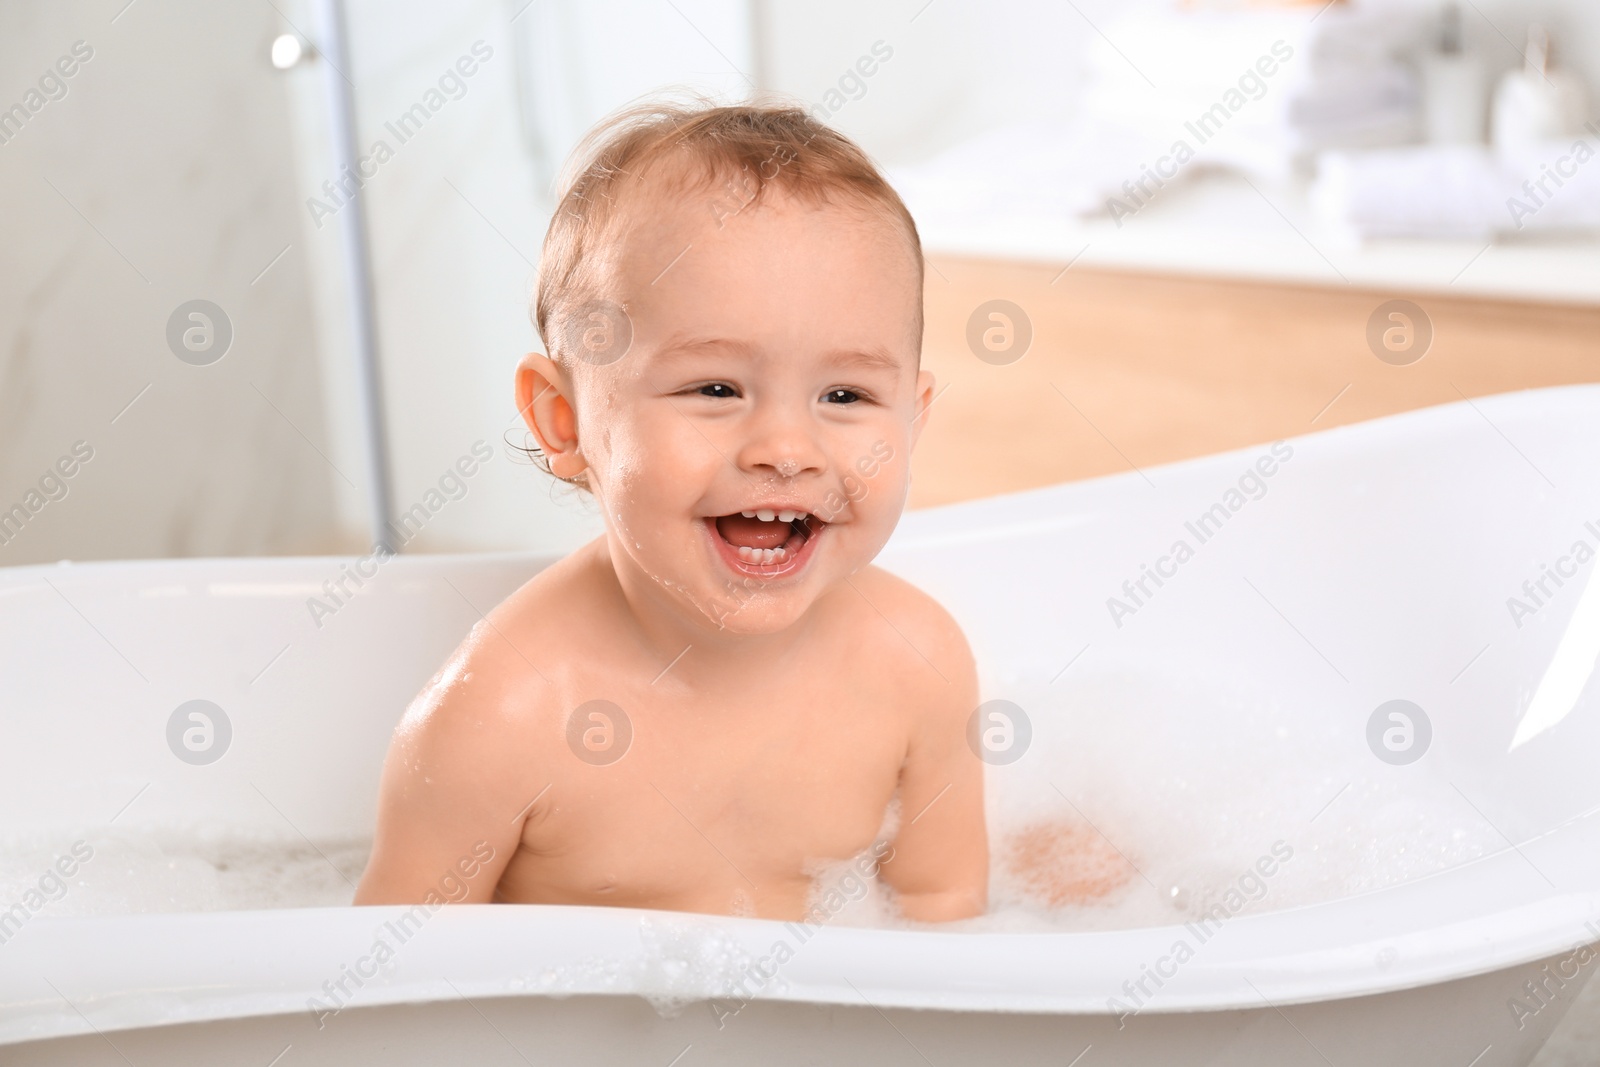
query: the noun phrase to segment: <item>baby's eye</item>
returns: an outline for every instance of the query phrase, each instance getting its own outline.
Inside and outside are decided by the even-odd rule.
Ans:
[[[862,399],[859,393],[847,389],[834,389],[823,395],[824,402],[839,404],[849,404],[858,402]]]
[[[734,398],[738,395],[736,390],[731,386],[725,383],[710,383],[699,388],[699,394],[717,398]]]

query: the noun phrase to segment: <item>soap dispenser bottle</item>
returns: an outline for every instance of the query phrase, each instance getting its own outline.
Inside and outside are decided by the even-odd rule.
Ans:
[[[1550,37],[1542,25],[1530,26],[1525,68],[1509,72],[1501,79],[1495,95],[1493,114],[1493,138],[1496,149],[1503,154],[1515,154],[1542,143],[1574,136],[1581,131],[1587,113],[1584,87],[1575,75],[1553,64]]]
[[[1478,56],[1467,51],[1463,41],[1461,10],[1457,3],[1449,2],[1441,10],[1436,47],[1422,60],[1424,125],[1427,142],[1438,144],[1480,144],[1484,143],[1488,106],[1488,81],[1484,67]]]

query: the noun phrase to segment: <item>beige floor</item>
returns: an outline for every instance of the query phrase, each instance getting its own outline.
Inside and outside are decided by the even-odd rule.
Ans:
[[[1424,296],[1414,298],[1434,324],[1434,341],[1426,357],[1407,367],[1390,366],[1376,358],[1366,343],[1367,321],[1379,304],[1405,294],[1115,273],[1074,268],[936,258],[927,269],[924,364],[936,374],[941,390],[914,460],[913,507],[929,506],[1089,477],[1240,447],[1407,410],[1522,388],[1600,380],[1600,310]],[[999,297],[1021,306],[1034,326],[1033,342],[1023,358],[1004,367],[983,363],[967,348],[966,323],[979,304]]]

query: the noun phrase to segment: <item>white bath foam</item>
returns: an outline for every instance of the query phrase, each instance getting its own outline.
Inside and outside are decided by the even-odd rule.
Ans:
[[[896,794],[887,806],[872,844],[850,858],[813,862],[807,872],[812,879],[805,903],[804,922],[813,925],[832,925],[866,927],[882,927],[899,924],[900,917],[892,891],[875,876],[879,861],[889,855],[902,818],[900,799]]]
[[[720,998],[743,1001],[772,981],[754,967],[756,960],[721,924],[692,915],[672,916],[644,914],[638,919],[639,949],[628,956],[596,955],[516,978],[510,984],[516,990],[558,995],[609,991],[637,993],[647,999],[662,1017],[672,1017],[691,1004]]]
[[[206,825],[152,829],[85,828],[76,833],[11,839],[0,845],[0,909],[23,899],[30,889],[39,890],[41,877],[66,855],[76,868],[72,876],[46,882],[44,907],[34,914],[58,916],[315,907],[349,905],[370,851],[369,838],[309,843],[299,837],[242,833],[234,828]]]
[[[1423,762],[1400,768],[1385,765],[1363,747],[1364,715],[1341,709],[1333,699],[1318,707],[1285,707],[1235,678],[1210,677],[1201,664],[1083,670],[1051,686],[985,686],[1025,709],[1034,733],[1029,751],[1012,765],[989,767],[986,779],[993,860],[990,915],[962,925],[973,929],[1116,929],[1288,908],[1368,891],[1446,869],[1507,847],[1505,841]],[[1092,902],[1045,906],[1006,869],[1007,846],[1021,830],[1042,825],[1060,827],[1066,839],[1093,849],[1095,869],[1120,872],[1124,881]]]
[[[748,952],[720,925],[702,920],[649,918],[640,921],[641,954],[634,966],[634,988],[664,1015],[673,1015],[689,1003],[734,995],[754,962]]]
[[[1439,871],[1506,847],[1498,833],[1433,775],[1426,760],[1403,769],[1383,765],[1363,747],[1361,711],[1341,710],[1331,701],[1316,707],[1287,707],[1253,690],[1245,680],[1208,676],[1204,664],[1172,663],[1158,669],[1078,666],[1054,685],[1007,685],[985,678],[985,695],[1008,698],[1025,708],[1034,729],[1031,747],[1018,762],[986,769],[993,864],[990,914],[945,928],[978,930],[1110,929],[1176,923],[1208,913],[1230,916],[1339,898]],[[224,827],[102,828],[0,845],[0,910],[21,898],[78,838],[95,851],[39,915],[103,914],[349,905],[370,848],[370,840],[320,841],[313,846],[297,836],[249,836]],[[811,904],[834,892],[825,921],[850,926],[909,926],[898,920],[891,893],[873,880],[846,881],[854,860],[819,866]],[[1044,902],[1006,868],[1019,833],[1044,826],[1046,885],[1106,890],[1088,901]],[[679,963],[690,959],[670,937],[648,977],[667,1002],[678,996]],[[898,810],[887,811],[880,838],[892,841]],[[562,976],[530,976],[553,990]],[[682,963],[683,974],[717,971]]]

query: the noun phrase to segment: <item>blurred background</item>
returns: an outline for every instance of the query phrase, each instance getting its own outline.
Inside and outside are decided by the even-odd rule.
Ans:
[[[943,387],[915,462],[914,507],[1122,471],[1505,390],[1600,379],[1600,18],[1594,0],[1386,0],[1270,5],[1137,0],[829,0],[801,5],[764,0],[345,0],[341,45],[334,3],[311,0],[8,0],[0,19],[0,565],[79,559],[363,552],[401,514],[405,551],[568,550],[600,529],[587,498],[544,477],[508,445],[523,442],[510,390],[514,364],[536,341],[526,309],[558,169],[575,140],[604,113],[669,86],[738,101],[758,92],[787,95],[859,141],[888,171],[919,220],[929,258],[925,358]]]

